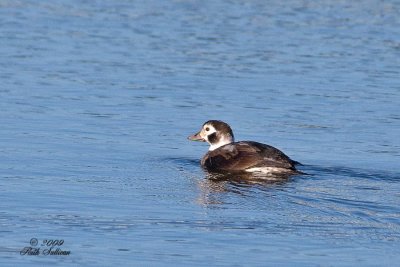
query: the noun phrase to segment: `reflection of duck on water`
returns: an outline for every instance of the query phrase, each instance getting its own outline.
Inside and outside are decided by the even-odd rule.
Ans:
[[[203,124],[201,131],[194,135],[188,137],[189,140],[208,142],[210,146],[209,150],[203,158],[201,162],[202,166],[211,172],[234,173],[240,172],[256,174],[295,174],[300,172],[296,170],[295,165],[299,163],[291,159],[281,151],[274,147],[261,143],[250,141],[246,141],[234,142],[234,136],[231,128],[227,123],[216,120],[210,120]]]
[[[244,197],[254,193],[254,188],[257,188],[256,193],[258,190],[267,191],[283,185],[291,181],[291,174],[268,174],[240,173],[231,174],[227,173],[206,173],[206,179],[198,179],[197,186],[199,190],[199,194],[196,199],[196,202],[201,205],[210,206],[218,206],[224,204],[230,203],[231,199],[230,198],[231,194]]]

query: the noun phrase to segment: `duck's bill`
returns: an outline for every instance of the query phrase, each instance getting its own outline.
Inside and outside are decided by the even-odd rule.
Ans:
[[[204,140],[200,135],[200,131],[199,133],[197,133],[188,137],[189,140],[194,141],[198,141],[205,142],[205,138]]]

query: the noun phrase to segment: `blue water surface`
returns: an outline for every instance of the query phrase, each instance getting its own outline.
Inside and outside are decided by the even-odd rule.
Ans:
[[[192,1],[188,0],[164,1],[21,1],[1,0],[0,8],[0,266],[7,266],[390,266],[395,266],[400,260],[400,3],[396,1]],[[230,123],[238,140],[254,140],[275,146],[303,164],[300,168],[310,175],[300,175],[277,181],[209,180],[198,162],[207,149],[206,144],[190,142],[185,137],[199,130],[203,122],[210,119],[220,119]],[[60,248],[71,255],[21,255],[21,249],[29,247],[32,237],[38,240],[36,247],[45,250],[44,240],[65,240]]]

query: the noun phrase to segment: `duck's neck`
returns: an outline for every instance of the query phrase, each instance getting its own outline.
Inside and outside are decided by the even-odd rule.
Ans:
[[[219,142],[210,143],[209,151],[212,151],[220,147],[231,143],[234,142],[234,138],[230,136],[223,136],[217,141]]]

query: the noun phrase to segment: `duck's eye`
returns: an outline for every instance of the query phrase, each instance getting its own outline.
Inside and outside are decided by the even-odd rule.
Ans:
[[[208,131],[209,131],[209,127],[206,127],[205,130]]]

